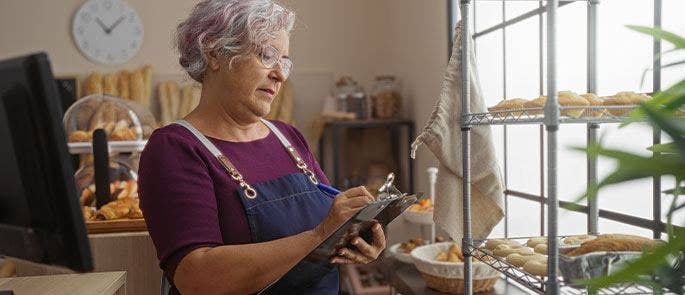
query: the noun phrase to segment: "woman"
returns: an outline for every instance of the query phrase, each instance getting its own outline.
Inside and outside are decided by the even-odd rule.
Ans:
[[[338,268],[318,268],[298,262],[355,213],[374,199],[364,187],[350,189],[332,198],[319,191],[315,184],[319,181],[328,182],[302,136],[294,127],[281,122],[264,120],[270,109],[270,105],[293,68],[289,57],[289,34],[294,24],[294,14],[269,0],[205,0],[198,4],[187,19],[178,26],[176,37],[181,64],[191,77],[202,84],[201,102],[185,119],[157,130],[150,138],[141,158],[139,176],[141,205],[166,278],[172,283],[171,294],[246,294],[258,292],[273,283],[268,291],[275,294],[338,294]],[[354,248],[345,248],[330,262],[334,264],[367,263],[375,260],[385,247],[385,237],[380,224],[373,226],[373,241],[368,243],[359,237],[353,239]]]

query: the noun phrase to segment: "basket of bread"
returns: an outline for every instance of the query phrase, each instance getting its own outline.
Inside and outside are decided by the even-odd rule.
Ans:
[[[464,288],[463,258],[460,247],[455,242],[442,242],[418,247],[411,252],[411,256],[414,264],[421,274],[428,287],[443,292],[455,294],[463,294]],[[473,269],[473,292],[482,292],[492,290],[495,284],[500,277],[499,272],[485,263],[474,260],[472,265]]]
[[[421,238],[413,238],[405,242],[399,243],[394,245],[389,248],[390,253],[398,260],[402,262],[410,264],[412,263],[411,252],[418,247],[422,246],[427,244],[427,241]]]
[[[433,223],[433,210],[434,208],[431,199],[420,199],[416,204],[412,204],[403,214],[406,220],[412,223],[420,224],[429,225]]]

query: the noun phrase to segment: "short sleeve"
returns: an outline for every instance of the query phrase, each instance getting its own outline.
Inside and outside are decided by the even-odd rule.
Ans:
[[[212,181],[207,166],[198,150],[192,146],[188,140],[179,135],[158,130],[150,138],[141,156],[139,168],[139,190],[140,202],[150,235],[156,248],[161,267],[169,278],[173,278],[176,267],[183,257],[192,251],[201,247],[223,245],[217,210],[217,203]]]

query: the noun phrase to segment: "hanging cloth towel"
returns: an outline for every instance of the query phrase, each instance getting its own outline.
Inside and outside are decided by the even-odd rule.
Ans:
[[[426,145],[439,161],[439,170],[435,200],[434,219],[435,223],[447,232],[454,240],[459,241],[463,236],[463,211],[462,192],[463,188],[461,126],[462,103],[461,96],[462,88],[460,67],[461,45],[461,20],[456,27],[452,53],[442,82],[440,95],[427,124],[412,144],[411,158],[415,158],[416,149],[422,144]],[[471,134],[471,200],[472,234],[474,239],[485,239],[503,217],[503,189],[501,173],[496,159],[490,126],[473,126]],[[478,78],[473,47],[469,53],[470,97],[470,109],[473,114],[486,112]]]

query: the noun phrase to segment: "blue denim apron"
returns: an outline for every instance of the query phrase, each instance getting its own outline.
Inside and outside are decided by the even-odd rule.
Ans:
[[[312,229],[322,222],[331,207],[333,199],[320,191],[316,186],[318,181],[301,157],[279,130],[270,122],[266,120],[261,120],[279,139],[295,163],[302,173],[295,173],[253,185],[246,183],[242,176],[225,156],[203,135],[188,122],[181,120],[176,122],[190,131],[213,153],[226,169],[230,176],[242,187],[237,191],[246,213],[251,233],[252,242],[256,243],[274,240],[298,234]],[[268,287],[262,294],[338,294],[339,284],[339,276],[338,267],[333,265],[323,266],[302,260],[280,279]]]

